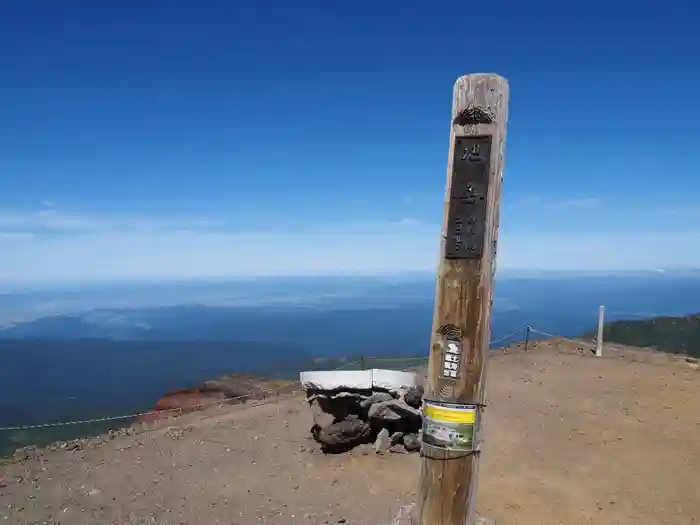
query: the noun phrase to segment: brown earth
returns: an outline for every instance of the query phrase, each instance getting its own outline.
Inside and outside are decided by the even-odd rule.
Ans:
[[[682,525],[700,523],[700,374],[697,364],[664,354],[606,346],[604,357],[597,358],[567,342],[547,342],[526,353],[514,346],[508,354],[496,353],[489,361],[489,396],[477,506],[481,513],[494,518],[498,525],[536,524]],[[76,449],[41,453],[34,458],[0,467],[0,524],[50,523],[59,524],[257,524],[328,523],[389,524],[400,505],[412,503],[418,477],[419,456],[391,454],[381,456],[356,450],[349,454],[329,457],[319,454],[308,437],[311,418],[300,397],[282,397],[277,401],[214,408],[157,424],[155,428]]]

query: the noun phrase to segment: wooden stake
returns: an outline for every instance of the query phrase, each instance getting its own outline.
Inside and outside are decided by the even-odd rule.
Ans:
[[[495,74],[475,74],[459,77],[454,86],[452,116],[443,228],[426,391],[419,497],[412,520],[416,525],[463,525],[472,523],[481,436],[482,411],[485,398],[485,366],[489,344],[495,268],[509,92],[507,80]],[[450,419],[438,407],[441,402],[454,402],[451,414],[462,421],[476,418],[472,434],[462,426],[456,428],[460,438],[445,446],[445,433],[450,427],[440,427],[440,420]],[[464,448],[464,438],[473,435],[471,446],[476,452]]]

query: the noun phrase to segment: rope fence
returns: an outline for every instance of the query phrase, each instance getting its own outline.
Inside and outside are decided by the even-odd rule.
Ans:
[[[83,424],[87,424],[128,419],[152,415],[159,415],[187,410],[195,411],[205,406],[220,405],[224,405],[237,400],[249,398],[265,393],[273,394],[273,391],[268,390],[264,391],[205,402],[183,408],[182,407],[167,409],[146,411],[123,415],[102,417],[98,418],[70,421],[7,427],[0,427],[0,432],[17,431],[65,426]]]
[[[263,390],[238,396],[209,401],[181,408],[145,411],[128,414],[70,421],[27,425],[0,427],[0,433],[21,431],[45,428],[51,428],[75,425],[98,423],[131,419],[152,415],[160,415],[191,410],[195,411],[208,406],[229,404],[234,401],[250,398],[264,394],[274,395],[278,398],[281,393],[294,393],[299,392],[301,388],[292,391],[286,390],[284,392],[268,390]],[[402,369],[424,362],[428,362],[428,356],[391,356],[387,357],[365,357],[339,366],[333,369],[334,371],[351,370],[356,366],[361,368],[369,368],[368,363],[395,363],[395,368]],[[533,328],[528,325],[491,341],[489,346],[506,341],[518,335],[523,336],[528,329],[531,334],[538,334],[548,338],[567,340],[576,344],[589,344],[589,342],[557,335]],[[271,399],[266,398],[266,403]]]
[[[553,334],[530,327],[530,332],[534,334],[539,334],[544,336],[548,338],[552,338],[565,340],[579,345],[584,344],[590,344],[590,340],[580,339],[575,339]]]

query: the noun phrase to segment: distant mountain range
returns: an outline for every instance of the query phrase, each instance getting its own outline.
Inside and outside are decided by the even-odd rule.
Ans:
[[[94,339],[164,341],[198,340],[233,341],[262,340],[284,333],[286,339],[305,345],[319,340],[317,332],[336,333],[361,321],[367,333],[425,333],[432,317],[434,279],[422,276],[390,279],[358,278],[301,279],[208,283],[186,283],[118,286],[87,290],[0,294],[0,339],[36,339],[49,340]],[[495,339],[526,324],[565,335],[578,335],[596,324],[598,305],[605,304],[608,320],[666,315],[682,315],[700,309],[700,277],[687,274],[632,273],[623,275],[577,276],[553,274],[546,278],[521,277],[497,279],[492,333]],[[294,339],[301,331],[314,331],[314,337]],[[385,312],[374,321],[367,311]]]
[[[414,278],[379,279],[361,278],[308,279],[108,287],[94,290],[32,292],[0,294],[0,384],[6,394],[0,397],[0,427],[97,417],[148,410],[163,393],[184,388],[233,372],[252,373],[270,377],[293,378],[304,368],[333,367],[357,356],[427,356],[431,328],[435,279],[423,276]],[[698,335],[691,320],[633,323],[630,319],[643,320],[655,315],[677,316],[700,311],[700,277],[683,274],[646,273],[648,274],[498,278],[491,336],[501,346],[523,339],[525,325],[560,336],[579,336],[595,329],[599,305],[606,305],[606,340],[638,345],[655,345],[692,354]],[[38,433],[0,433],[0,449],[34,441]],[[76,425],[60,436],[92,432],[91,427]]]

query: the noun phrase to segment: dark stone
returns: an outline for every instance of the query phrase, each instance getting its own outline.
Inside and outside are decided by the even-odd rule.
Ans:
[[[323,429],[316,428],[313,430],[315,439],[320,443],[324,453],[338,453],[345,452],[358,445],[372,442],[372,434],[370,425],[362,420],[356,419],[351,420],[346,420],[335,423]]]
[[[404,402],[396,400],[389,401],[373,404],[370,408],[368,415],[369,419],[379,419],[394,422],[404,419],[408,424],[417,424],[419,428],[422,423],[422,417],[420,411],[415,408],[408,405]]]
[[[404,397],[404,402],[408,405],[414,408],[419,409],[422,405],[422,401],[424,393],[424,390],[422,386],[416,386],[409,388]]]
[[[407,451],[412,452],[420,450],[421,446],[420,438],[417,433],[413,434],[403,435],[403,444]]]
[[[401,415],[394,411],[392,405],[398,401],[390,400],[392,401],[387,401],[373,404],[370,408],[367,416],[371,419],[379,419],[387,421],[398,421],[401,419]]]
[[[317,394],[309,398],[309,403],[316,401],[321,411],[332,415],[335,423],[347,419],[347,416],[353,414],[360,416],[363,410],[360,404],[367,397],[361,394],[352,392],[340,392],[333,395],[329,395]]]

